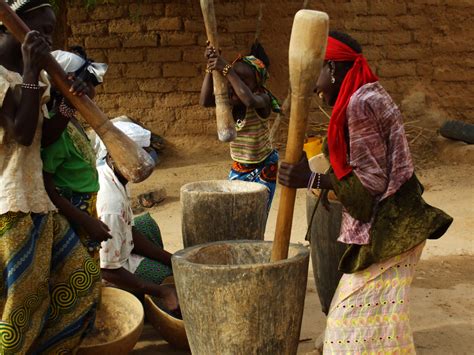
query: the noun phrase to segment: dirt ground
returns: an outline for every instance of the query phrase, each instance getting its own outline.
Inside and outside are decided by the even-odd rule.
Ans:
[[[472,295],[474,291],[474,245],[472,240],[474,227],[472,208],[474,204],[474,165],[445,165],[431,164],[435,166],[418,171],[419,178],[425,186],[425,201],[442,209],[454,217],[453,225],[442,239],[428,242],[426,246],[414,280],[411,299],[411,322],[414,332],[416,346],[419,354],[471,354],[473,350],[474,328],[474,299]],[[171,253],[182,248],[181,236],[179,190],[183,184],[200,180],[225,179],[230,165],[227,151],[221,147],[217,150],[207,148],[207,152],[216,151],[203,160],[200,154],[189,154],[183,158],[175,151],[186,151],[186,145],[174,148],[173,158],[165,158],[153,175],[146,181],[138,185],[132,186],[132,196],[159,187],[165,187],[167,194],[165,201],[148,210],[159,223],[164,239],[165,246]],[[320,307],[311,270],[310,269],[301,336],[301,341],[298,354],[313,353],[315,340],[324,329],[325,319]],[[150,324],[146,324],[141,339],[134,349],[133,354],[188,354],[173,349],[163,341]],[[303,242],[307,227],[305,209],[305,191],[298,191],[292,235],[292,242]],[[265,239],[272,240],[275,227],[279,195],[278,189],[268,221]],[[203,142],[203,149],[207,145]]]

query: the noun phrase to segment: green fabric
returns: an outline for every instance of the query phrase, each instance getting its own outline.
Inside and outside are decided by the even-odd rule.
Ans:
[[[80,141],[79,135],[69,126],[61,135],[57,141],[47,147],[42,149],[41,154],[43,162],[43,170],[54,175],[53,179],[56,187],[62,190],[68,190],[81,193],[94,193],[99,191],[98,173],[95,167],[95,161],[91,161],[89,149],[93,152],[92,148],[86,137],[83,137],[84,141]],[[72,141],[74,137],[77,141]]]
[[[349,245],[339,264],[339,270],[345,273],[352,273],[363,270],[375,263],[381,262],[410,250],[427,239],[438,239],[443,235],[454,219],[442,211],[427,204],[422,197],[423,187],[414,173],[413,175],[396,193],[382,201],[377,205],[373,223],[370,232],[370,243],[366,245]],[[352,217],[365,222],[370,222],[375,202],[369,191],[365,189],[359,179],[352,173],[340,181],[330,172],[331,181],[337,197]],[[324,139],[322,149],[325,156],[329,160],[327,140]]]
[[[442,211],[427,204],[422,197],[423,187],[414,174],[396,193],[380,202],[370,231],[370,243],[366,245],[349,245],[339,264],[339,269],[345,273],[353,273],[364,269],[373,264],[381,262],[410,250],[427,239],[438,239],[443,235],[454,219]]]
[[[155,260],[147,258],[145,258],[138,266],[134,274],[147,281],[156,283],[157,284],[161,284],[165,279],[173,274],[171,267]],[[142,215],[134,218],[134,227],[148,239],[155,244],[163,248],[163,244],[160,230],[158,225],[148,212]]]
[[[376,201],[370,193],[362,184],[355,174],[351,173],[342,179],[338,180],[331,167],[328,173],[334,190],[336,195],[347,211],[352,217],[365,223],[370,222]],[[324,137],[322,144],[322,152],[329,162],[329,153],[327,141],[327,137]]]
[[[354,218],[363,222],[366,223],[370,222],[373,214],[375,203],[376,201],[366,188],[362,184],[355,174],[351,173],[339,181],[336,176],[332,172],[332,167],[331,169],[330,178],[333,188],[338,199],[344,206],[349,214]]]
[[[162,248],[164,248],[162,239],[161,232],[158,225],[154,219],[153,219],[149,213],[146,213],[141,215],[134,218],[134,227],[149,240],[158,245]]]

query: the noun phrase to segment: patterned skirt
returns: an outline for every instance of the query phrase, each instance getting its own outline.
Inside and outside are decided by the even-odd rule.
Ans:
[[[69,200],[70,203],[80,210],[95,218],[98,218],[96,206],[97,200],[97,193],[80,193],[64,190],[60,191],[61,196]],[[98,267],[100,265],[99,260],[100,259],[99,255],[100,243],[90,238],[88,234],[82,226],[74,224],[70,224],[78,235],[81,241],[91,256],[97,263]]]
[[[153,259],[144,258],[136,269],[135,274],[146,281],[153,282],[160,285],[165,279],[173,274],[171,267]],[[149,240],[161,248],[164,248],[160,230],[158,225],[148,212],[134,219],[134,227]]]
[[[0,266],[2,270],[2,282],[0,286],[0,353],[7,354],[32,352],[47,353],[70,353],[76,349],[87,332],[93,325],[100,289],[100,271],[87,253],[77,236],[63,217],[55,213],[44,214],[7,213],[0,216]]]
[[[328,316],[324,345],[324,354],[415,354],[415,350],[411,328],[409,322],[409,292],[416,266],[419,260],[425,243],[422,243],[413,249],[401,255],[392,258],[382,263],[375,264],[364,270],[353,274],[344,274],[334,296]]]
[[[267,187],[269,194],[268,210],[270,209],[276,188],[276,181],[277,177],[279,156],[277,151],[273,151],[263,162],[256,164],[244,164],[234,161],[228,177],[229,180],[238,180],[259,183]]]

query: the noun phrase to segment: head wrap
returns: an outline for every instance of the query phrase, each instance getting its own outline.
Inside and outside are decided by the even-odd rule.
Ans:
[[[351,97],[361,86],[378,80],[377,76],[373,74],[365,58],[362,53],[358,53],[348,46],[335,38],[328,37],[328,41],[325,60],[338,61],[355,61],[352,67],[347,73],[343,81],[331,115],[328,130],[328,144],[330,161],[336,176],[339,180],[351,172],[352,169],[347,160],[347,146],[345,138],[345,127],[347,123],[346,116],[346,111]]]
[[[43,7],[52,7],[49,1],[47,0],[6,0],[7,4],[10,6],[13,11],[19,15],[30,12]],[[0,20],[0,26],[4,25],[3,24]]]
[[[144,148],[150,146],[151,133],[149,130],[145,129],[137,124],[132,122],[119,121],[117,122],[113,122],[113,125],[121,131],[133,141],[140,147]],[[107,149],[101,139],[98,136],[95,141],[94,148],[96,152],[98,161],[106,157],[107,153]]]
[[[94,85],[97,85],[103,82],[103,78],[108,68],[108,65],[103,63],[95,63],[88,59],[85,59],[80,56],[70,52],[60,50],[56,50],[51,53],[56,60],[62,68],[66,73],[73,73],[79,78],[85,71],[92,75],[92,80]]]
[[[264,86],[269,77],[268,71],[264,63],[259,59],[254,56],[250,55],[248,56],[239,56],[233,63],[237,62],[241,62],[245,64],[249,65],[254,72],[257,80],[257,85],[263,89],[269,96],[271,100],[272,111],[277,113],[281,111],[280,105],[278,99]]]

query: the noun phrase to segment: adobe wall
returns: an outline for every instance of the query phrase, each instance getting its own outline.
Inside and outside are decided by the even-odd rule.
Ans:
[[[90,11],[85,10],[82,0],[69,0],[60,17],[67,23],[64,35],[69,45],[82,44],[94,60],[107,62],[110,66],[104,85],[99,89],[97,101],[110,117],[125,114],[141,121],[154,131],[167,137],[190,135],[216,135],[213,111],[200,108],[198,104],[200,87],[205,65],[203,54],[206,38],[198,0],[161,0],[151,1],[125,0],[115,1],[115,5],[101,5]],[[437,122],[445,118],[460,119],[474,123],[474,28],[470,22],[474,15],[474,4],[472,0],[400,0],[396,1],[358,0],[308,0],[308,8],[327,11],[331,19],[331,28],[347,31],[359,40],[370,63],[386,88],[400,105],[408,120],[421,119],[429,126],[436,126]],[[266,0],[264,6],[260,38],[272,61],[270,87],[283,101],[286,95],[288,85],[287,52],[293,16],[303,5],[303,0]],[[239,53],[246,53],[255,36],[260,1],[245,1],[215,0],[223,55],[230,61]],[[314,110],[313,118],[318,119],[318,110]]]

